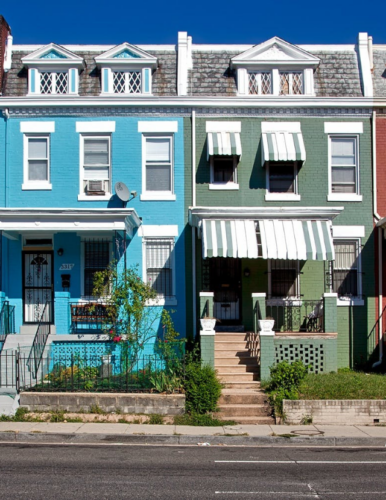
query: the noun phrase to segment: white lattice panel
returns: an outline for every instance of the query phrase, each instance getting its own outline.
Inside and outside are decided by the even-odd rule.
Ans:
[[[264,95],[271,94],[271,73],[269,72],[263,72],[265,73],[261,73],[261,94]]]
[[[52,83],[53,77],[52,73],[46,72],[42,72],[44,73],[40,73],[40,93],[43,94],[51,94],[52,92]]]
[[[280,73],[280,95],[288,95],[289,93],[290,84],[289,86],[290,74],[286,72],[284,73]]]
[[[258,90],[258,74],[256,73],[249,73],[249,94],[252,95],[258,95],[259,91]]]
[[[131,93],[141,93],[141,72],[130,72],[127,74],[128,82],[128,92]]]
[[[60,73],[56,73],[56,80],[55,85],[56,93],[59,94],[64,94],[68,93],[68,73],[66,72],[62,72]]]
[[[123,72],[114,72],[113,75],[113,92],[116,93],[124,93],[125,91],[125,73]]]
[[[297,94],[295,95],[303,94],[303,74],[301,73],[293,73],[292,80],[292,94]]]

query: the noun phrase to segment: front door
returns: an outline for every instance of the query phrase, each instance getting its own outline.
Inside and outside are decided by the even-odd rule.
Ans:
[[[224,324],[240,324],[241,285],[241,260],[236,258],[224,258],[218,257],[216,258],[210,258],[210,288],[214,293],[214,317]]]
[[[46,315],[44,319],[52,324],[53,312],[53,253],[49,251],[23,251],[23,283],[24,323],[38,323],[41,317],[45,304],[47,303]]]

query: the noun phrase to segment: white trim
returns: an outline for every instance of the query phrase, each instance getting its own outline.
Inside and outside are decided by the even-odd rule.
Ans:
[[[161,237],[169,238],[178,237],[178,225],[141,225],[137,233],[139,237],[152,238],[163,238]]]
[[[108,201],[111,199],[112,195],[111,193],[106,193],[105,195],[97,196],[91,196],[84,194],[79,194],[77,199],[79,200],[77,201],[89,201],[87,202],[94,201]]]
[[[336,291],[337,297],[337,302],[338,306],[364,305],[364,300],[359,298],[362,294],[362,252],[361,250],[362,246],[362,242],[360,237],[333,237],[333,245],[336,241],[338,243],[343,242],[347,239],[347,242],[352,242],[356,244],[357,257],[357,267],[355,268],[357,272],[357,289],[358,297],[348,296],[339,296]]]
[[[324,122],[324,134],[359,134],[363,133],[363,122]]]
[[[52,190],[52,185],[50,181],[51,156],[50,145],[50,134],[26,134],[26,132],[23,136],[23,179],[22,190]],[[47,142],[47,159],[43,161],[47,161],[47,180],[42,180],[35,181],[33,180],[29,180],[29,157],[28,153],[29,147],[29,139],[45,139]]]
[[[360,74],[362,82],[363,91],[363,95],[367,97],[373,97],[373,84],[371,67],[372,61],[370,61],[369,46],[369,38],[367,33],[358,33],[358,43],[359,63],[361,71]]]
[[[365,236],[365,226],[357,225],[359,226],[333,226],[332,228],[333,238],[364,238]]]
[[[138,133],[178,133],[178,121],[138,121]]]
[[[52,190],[52,185],[50,182],[38,181],[27,181],[27,183],[23,183],[22,185],[22,189],[23,191],[30,190]]]
[[[157,192],[146,192],[140,195],[140,201],[176,201],[176,196],[175,194],[159,192],[161,193],[157,194],[155,193]]]
[[[348,297],[346,298],[342,297],[337,299],[337,306],[339,307],[360,306],[364,306],[364,300],[362,299]]]
[[[111,133],[115,132],[116,126],[116,121],[83,121],[81,122],[76,122],[76,133]]]
[[[110,200],[111,196],[112,172],[112,163],[111,140],[111,135],[107,133],[107,135],[94,135],[85,133],[85,134],[80,133],[79,136],[79,190],[78,201],[86,201],[86,199],[90,198],[90,201],[96,201],[105,199]],[[84,183],[86,181],[85,177],[84,158],[84,141],[89,139],[107,139],[109,151],[108,179],[99,179],[106,183],[107,181],[108,187],[107,193],[106,191],[104,195],[99,195],[95,196],[86,194]],[[77,122],[77,125],[83,123],[99,123],[97,122]],[[113,123],[115,128],[115,122],[106,122],[109,123]],[[98,122],[101,123],[107,123],[105,122]]]
[[[55,133],[55,121],[20,121],[20,133],[43,134]]]
[[[226,132],[231,133],[241,133],[241,122],[239,121],[206,121],[206,133]]]
[[[199,296],[202,297],[214,297],[214,292],[199,292]]]
[[[358,194],[350,193],[329,193],[327,197],[327,201],[338,202],[336,201],[343,202],[362,202],[363,200],[363,196]]]
[[[328,298],[338,298],[338,294],[333,292],[327,292],[323,294],[323,297]]]
[[[281,132],[296,133],[301,133],[301,122],[283,122],[265,121],[261,121],[261,133]]]
[[[266,297],[267,294],[265,293],[252,293],[251,296],[252,294],[252,298],[265,297]]]
[[[152,307],[163,306],[177,306],[178,302],[176,297],[172,297],[174,298],[166,298],[168,299],[159,298],[152,300],[150,300],[146,301],[146,306]]]
[[[229,190],[239,190],[239,185],[238,183],[234,183],[228,182],[230,183],[210,183],[209,186],[209,190],[220,190],[224,191]]]
[[[267,191],[265,195],[265,201],[297,201],[295,202],[301,201],[301,196],[300,194],[292,193],[271,193]]]
[[[216,335],[216,331],[214,330],[200,330],[200,336],[214,336]]]

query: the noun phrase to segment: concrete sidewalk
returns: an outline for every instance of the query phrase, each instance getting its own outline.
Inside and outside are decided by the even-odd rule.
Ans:
[[[151,425],[115,423],[111,424],[101,423],[58,423],[0,422],[0,442],[59,443],[89,443],[101,444],[105,443],[128,444],[181,444],[206,446],[211,445],[258,446],[373,446],[385,448],[386,444],[386,427],[366,426],[286,425],[241,425],[218,427],[199,427],[168,425]]]

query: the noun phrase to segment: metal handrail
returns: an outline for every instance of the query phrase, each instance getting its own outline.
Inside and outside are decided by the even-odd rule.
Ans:
[[[50,331],[51,327],[49,319],[46,318],[47,314],[49,301],[47,301],[43,309],[38,325],[37,329],[31,348],[27,363],[27,365],[31,370],[31,364],[32,358],[34,361],[34,376],[37,377],[38,370],[41,363],[45,347]]]
[[[1,309],[0,316],[0,341],[5,342],[7,335],[14,332],[15,328],[15,306],[10,306],[8,301],[5,301]]]

